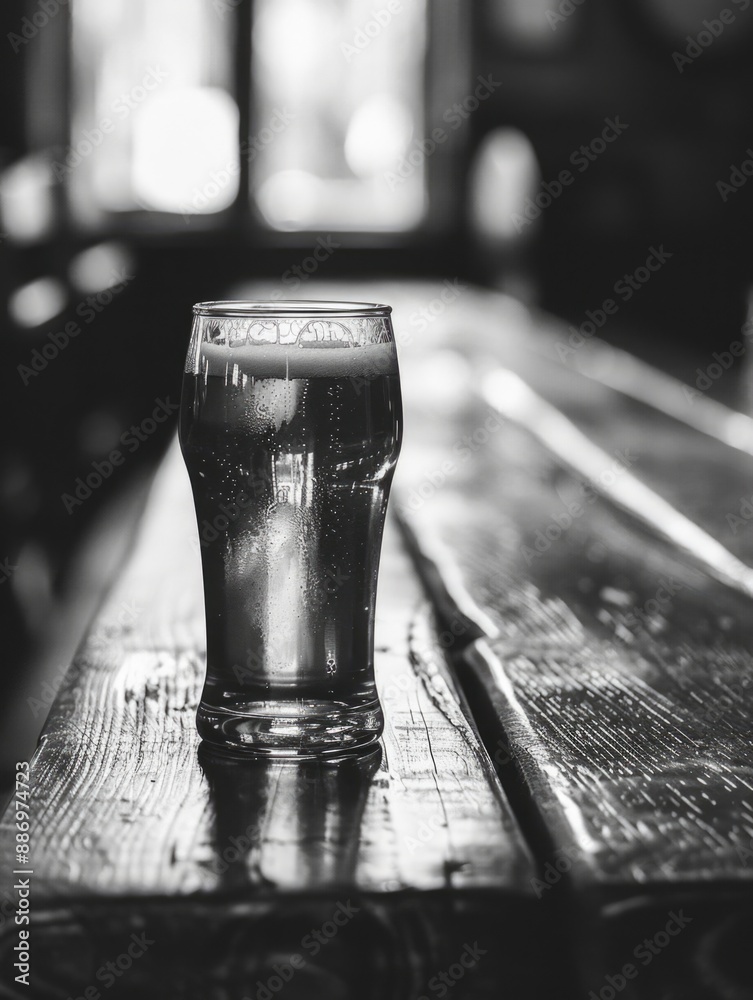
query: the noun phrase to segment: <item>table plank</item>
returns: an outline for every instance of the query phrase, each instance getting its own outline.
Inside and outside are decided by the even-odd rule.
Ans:
[[[173,449],[156,483],[132,558],[70,670],[31,764],[36,971],[50,976],[45,996],[64,996],[93,982],[99,965],[133,933],[148,932],[158,943],[135,966],[127,988],[158,996],[161,981],[178,976],[172,996],[198,996],[216,974],[232,996],[271,974],[276,955],[300,953],[304,929],[323,925],[339,903],[351,901],[364,912],[296,978],[303,995],[316,996],[322,982],[334,996],[360,982],[366,994],[415,995],[469,943],[496,941],[479,967],[474,989],[491,990],[495,981],[531,982],[525,961],[540,936],[543,916],[532,888],[533,862],[485,750],[467,717],[463,696],[449,672],[424,594],[392,524],[386,534],[377,617],[377,677],[387,718],[380,751],[355,762],[333,765],[230,762],[199,756],[194,717],[202,677],[204,649],[202,594],[190,491],[177,449]],[[0,855],[5,873],[11,866],[12,818],[7,813],[0,828]],[[15,938],[10,926],[2,934],[5,962]]]
[[[452,649],[481,732],[537,852],[543,897],[560,896],[579,959],[582,990],[599,992],[625,963],[634,963],[638,976],[625,982],[623,996],[688,997],[750,996],[753,969],[743,940],[753,918],[753,702],[753,626],[748,598],[706,576],[699,568],[577,481],[524,428],[500,420],[479,400],[452,390],[452,356],[424,357],[430,382],[443,390],[408,398],[406,425],[412,426],[397,481],[397,509],[446,629],[457,626]],[[745,457],[655,411],[567,371],[558,376],[531,360],[500,331],[499,360],[520,372],[612,456],[632,455],[630,469],[743,558],[750,558],[750,537],[732,536],[724,516],[748,492],[753,468]],[[663,928],[678,906],[693,919],[669,948],[645,966],[634,950]],[[489,352],[493,344],[466,327],[463,354]],[[451,346],[450,326],[438,337],[441,350]],[[454,377],[462,380],[462,357]]]

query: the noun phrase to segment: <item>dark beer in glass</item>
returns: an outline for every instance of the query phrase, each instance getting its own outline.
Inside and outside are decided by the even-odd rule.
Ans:
[[[315,756],[356,750],[378,740],[383,723],[373,669],[374,616],[378,567],[386,505],[401,442],[402,419],[399,377],[389,306],[297,301],[270,303],[234,302],[201,303],[194,307],[194,322],[185,370],[180,425],[181,446],[192,485],[200,537],[207,633],[207,674],[196,723],[203,740],[228,750],[283,756]]]

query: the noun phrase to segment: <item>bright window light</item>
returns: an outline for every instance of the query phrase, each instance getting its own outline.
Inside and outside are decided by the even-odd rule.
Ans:
[[[387,173],[406,156],[413,131],[413,121],[411,110],[404,101],[389,94],[378,94],[368,99],[355,110],[349,121],[345,138],[344,149],[346,163],[356,177],[366,178]]]
[[[205,214],[220,211],[233,203],[238,191],[239,163],[238,138],[238,107],[225,91],[215,88],[187,87],[158,93],[133,124],[133,188],[135,198],[151,209],[186,214]]]
[[[220,212],[237,197],[239,166],[237,105],[232,96],[232,18],[224,16],[216,4],[199,0],[72,0],[73,103],[70,142],[57,171],[68,187],[73,214],[80,222],[96,225],[109,213],[143,210],[196,215]]]
[[[253,125],[245,147],[251,166],[252,201],[266,223],[277,230],[406,231],[421,223],[426,207],[426,166],[419,147],[425,130],[423,89],[426,9],[424,0],[376,5],[369,0],[256,0],[254,7],[253,58]]]

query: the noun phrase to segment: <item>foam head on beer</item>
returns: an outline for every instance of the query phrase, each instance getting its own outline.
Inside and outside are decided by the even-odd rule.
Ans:
[[[397,373],[397,360],[393,343],[385,343],[357,346],[335,341],[300,345],[268,344],[229,346],[208,342],[201,345],[200,356],[200,370],[204,375],[223,376],[236,366],[241,373],[254,378],[294,379],[324,377],[336,378],[355,377],[366,378]]]
[[[252,317],[236,317],[221,324],[212,321],[211,315],[196,317],[200,327],[196,354],[189,351],[185,371],[212,376],[226,376],[236,366],[240,373],[255,378],[291,379],[325,377],[373,377],[397,373],[397,358],[388,318],[390,308],[374,306],[369,308],[384,310],[386,314],[359,318],[348,323],[333,317],[320,317],[304,320],[292,316],[267,319]],[[317,303],[300,303],[309,307]]]

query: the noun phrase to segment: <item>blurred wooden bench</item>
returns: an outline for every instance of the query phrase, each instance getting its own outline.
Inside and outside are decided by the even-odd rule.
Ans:
[[[731,534],[725,516],[751,488],[751,460],[664,413],[546,360],[562,331],[498,296],[470,290],[419,334],[409,319],[436,287],[381,287],[377,296],[393,302],[403,368],[407,432],[384,550],[377,617],[377,672],[388,725],[378,754],[347,765],[234,764],[200,756],[193,718],[202,678],[203,627],[199,570],[188,484],[175,449],[164,462],[130,560],[75,660],[32,762],[35,996],[68,998],[100,985],[97,972],[140,934],[154,941],[103,996],[234,997],[285,997],[424,996],[537,998],[544,997],[728,998],[753,996],[753,969],[747,944],[753,918],[753,628],[749,601],[597,492],[585,493],[577,475],[526,427],[500,418],[481,399],[462,359],[482,358],[481,371],[503,363],[561,409],[609,456],[629,455],[629,469],[747,562],[753,550],[748,534]],[[1,827],[3,877],[12,866],[12,815]],[[6,920],[0,938],[3,965],[10,963],[16,928]],[[325,289],[323,297],[374,298],[374,289]],[[122,623],[125,603],[139,610]]]

